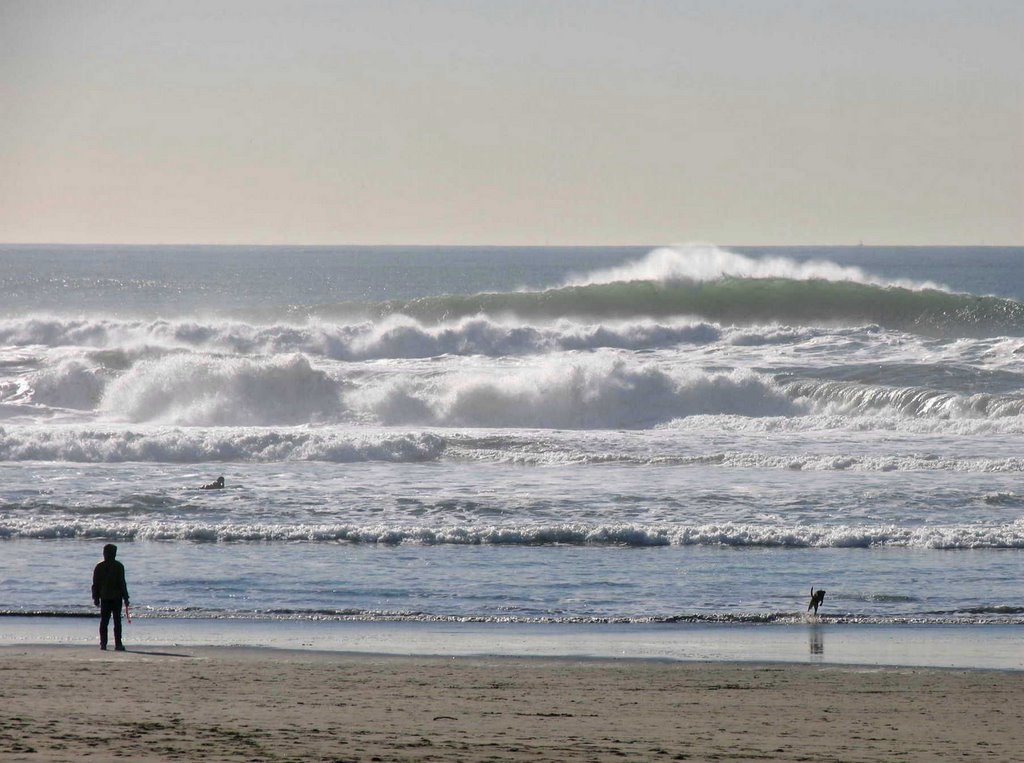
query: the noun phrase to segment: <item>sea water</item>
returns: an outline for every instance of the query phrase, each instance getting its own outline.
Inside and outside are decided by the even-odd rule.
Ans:
[[[0,610],[7,613],[91,614],[90,574],[105,542],[118,543],[136,615],[271,620],[470,620],[489,624],[718,621],[785,624],[804,618],[810,587],[827,589],[821,620],[894,624],[1024,623],[1024,248],[722,248],[704,245],[663,248],[473,248],[0,246]],[[225,490],[198,489],[223,474]]]

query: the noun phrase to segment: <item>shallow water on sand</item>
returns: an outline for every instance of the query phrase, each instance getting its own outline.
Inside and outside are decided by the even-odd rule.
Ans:
[[[161,654],[176,648],[195,646],[246,646],[372,654],[462,656],[488,655],[521,657],[612,658],[729,662],[768,662],[1013,670],[1024,670],[1024,655],[1016,627],[1003,625],[946,626],[940,625],[855,625],[816,622],[812,619],[801,624],[760,626],[695,623],[651,624],[570,624],[391,622],[294,620],[290,621],[255,621],[247,619],[136,619],[124,626],[128,652]],[[0,617],[0,645],[51,644],[75,645],[95,643],[95,620],[83,618]]]

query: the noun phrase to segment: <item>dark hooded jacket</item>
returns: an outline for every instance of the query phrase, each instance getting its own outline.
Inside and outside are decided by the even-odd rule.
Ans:
[[[92,588],[92,596],[94,600],[114,600],[119,599],[128,600],[129,596],[126,582],[124,565],[112,558],[105,558],[102,562],[98,563],[94,569]]]

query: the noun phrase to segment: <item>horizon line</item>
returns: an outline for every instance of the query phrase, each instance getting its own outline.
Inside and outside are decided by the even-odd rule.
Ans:
[[[791,249],[810,248],[932,248],[964,249],[991,248],[1024,248],[1024,243],[967,244],[961,243],[866,243],[862,241],[854,243],[820,243],[798,244],[792,243],[722,244],[706,241],[691,241],[668,243],[577,243],[570,244],[526,243],[307,243],[168,242],[35,241],[0,241],[0,247],[144,247],[170,248],[175,247],[244,248],[369,248],[390,249],[413,248],[506,249],[573,249],[664,248],[691,246],[715,246],[721,248],[769,248],[774,247]]]

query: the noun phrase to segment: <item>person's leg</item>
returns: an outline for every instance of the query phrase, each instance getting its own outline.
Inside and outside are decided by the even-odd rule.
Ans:
[[[108,627],[112,611],[111,603],[107,600],[101,600],[101,616],[99,629],[100,641],[100,648],[105,650],[107,648],[108,634]]]
[[[112,602],[113,607],[112,611],[114,636],[115,644],[115,649],[120,650],[124,650],[122,639],[121,600],[116,600]]]

